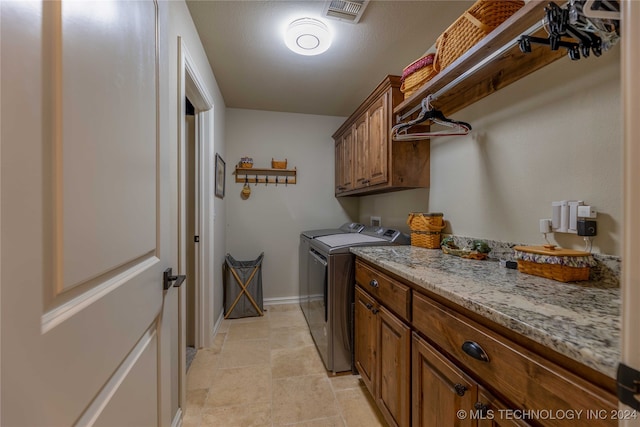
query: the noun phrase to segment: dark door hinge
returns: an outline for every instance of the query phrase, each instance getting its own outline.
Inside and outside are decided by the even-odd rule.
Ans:
[[[194,241],[195,243],[199,243],[200,241],[200,237],[198,236],[194,236]]]
[[[618,399],[624,404],[636,410],[640,410],[640,371],[630,367],[622,363],[618,364],[617,379],[617,391]]]

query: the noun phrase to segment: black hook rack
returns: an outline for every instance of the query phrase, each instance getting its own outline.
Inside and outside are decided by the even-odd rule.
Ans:
[[[601,56],[603,49],[603,43],[602,38],[590,31],[585,30],[579,27],[580,20],[578,11],[575,4],[571,5],[572,9],[567,8],[563,8],[552,2],[551,1],[545,9],[545,21],[548,26],[549,37],[545,38],[526,35],[522,35],[518,40],[520,50],[524,53],[529,53],[532,51],[531,44],[549,45],[551,50],[557,50],[561,47],[566,48],[569,56],[571,60],[578,60],[582,57],[587,58],[592,53],[597,57]],[[572,41],[563,40],[562,37],[570,37]],[[576,15],[572,20],[572,14]]]

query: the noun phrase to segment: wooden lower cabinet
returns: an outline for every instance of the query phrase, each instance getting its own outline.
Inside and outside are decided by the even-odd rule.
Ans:
[[[530,425],[523,418],[522,412],[518,412],[510,408],[479,385],[478,392],[478,402],[474,405],[474,409],[478,415],[478,427],[529,427]]]
[[[410,404],[411,332],[409,327],[360,288],[356,286],[355,299],[355,361],[356,367],[389,426],[410,427]]]
[[[410,287],[387,272],[357,259],[356,263],[355,318],[355,366],[389,425],[403,427],[566,427],[573,426],[613,427],[617,422],[611,417],[588,417],[589,413],[612,414],[617,406],[616,396],[609,390],[576,373],[577,368],[567,364],[559,365],[544,355],[527,348],[498,332],[463,315],[460,311]],[[563,418],[565,412],[568,416],[581,414],[582,418]]]
[[[375,378],[376,333],[376,318],[372,310],[376,304],[375,300],[365,293],[358,287],[356,287],[355,294],[355,335],[354,339],[355,365],[363,381],[371,394],[375,396],[374,382]]]
[[[446,426],[459,427],[523,427],[530,426],[525,422],[517,418],[517,413],[508,409],[507,405],[501,402],[480,386],[476,382],[418,335],[414,333],[412,340],[412,427]]]
[[[425,341],[414,333],[412,340],[413,349],[412,354],[413,379],[412,390],[412,405],[413,419],[412,426],[430,427],[435,426],[470,427],[475,426],[476,422],[468,416],[460,416],[461,413],[467,414],[473,408],[477,395],[478,385]]]

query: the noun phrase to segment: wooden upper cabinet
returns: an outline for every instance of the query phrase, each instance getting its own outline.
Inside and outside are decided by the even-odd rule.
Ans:
[[[365,163],[367,166],[367,185],[375,185],[385,183],[388,179],[388,159],[389,135],[389,124],[385,119],[390,92],[386,92],[367,110],[368,126],[369,130],[367,160]]]
[[[362,114],[355,122],[353,126],[354,140],[354,152],[355,156],[351,159],[353,163],[352,166],[355,171],[355,187],[358,188],[365,186],[367,181],[368,157],[368,127],[367,114]]]
[[[335,173],[336,193],[351,190],[353,189],[353,182],[354,174],[352,164],[352,160],[354,148],[354,133],[352,128],[341,137],[340,140],[336,140],[336,162]]]
[[[364,195],[413,188],[427,188],[429,184],[429,140],[392,142],[390,132],[394,122],[393,109],[402,102],[403,97],[400,91],[400,78],[396,76],[387,76],[369,96],[333,135],[336,145],[336,196]],[[350,157],[345,156],[345,137],[352,134],[352,148]],[[345,177],[353,173],[352,186],[346,185]]]

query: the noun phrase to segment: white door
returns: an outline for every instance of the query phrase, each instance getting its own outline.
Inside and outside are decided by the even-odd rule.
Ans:
[[[1,426],[153,426],[165,423],[162,404],[165,384],[159,369],[165,360],[159,319],[163,304],[162,271],[169,266],[169,253],[177,245],[169,239],[169,213],[175,202],[167,199],[169,180],[162,167],[168,165],[169,148],[159,136],[158,107],[157,5],[152,1],[38,2],[1,1],[1,236]]]

